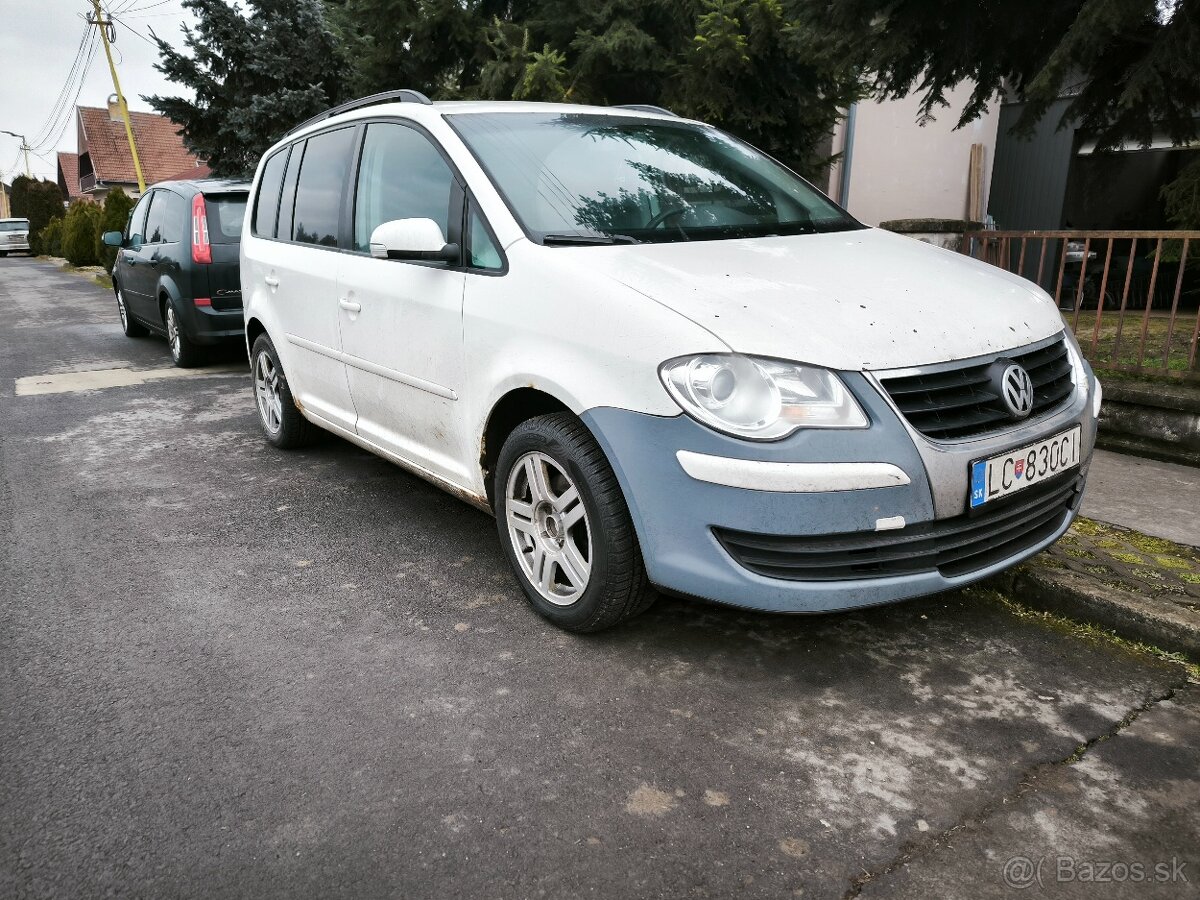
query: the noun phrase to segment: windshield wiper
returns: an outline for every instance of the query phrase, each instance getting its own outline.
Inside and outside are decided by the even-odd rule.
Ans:
[[[595,235],[573,234],[548,234],[543,236],[542,243],[546,245],[599,245],[632,244],[642,243],[639,239],[623,234],[599,234]]]

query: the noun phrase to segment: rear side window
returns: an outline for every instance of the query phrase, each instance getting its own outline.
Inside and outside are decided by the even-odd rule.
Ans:
[[[205,197],[206,209],[210,241],[215,244],[235,244],[239,242],[242,231],[248,197],[243,194],[223,194]]]
[[[270,157],[264,167],[257,194],[253,230],[255,236],[274,237],[285,165],[288,157],[288,148],[284,148]]]
[[[182,239],[184,220],[187,215],[187,203],[182,197],[169,191],[160,190],[152,192],[149,211],[145,228],[145,243],[177,243]]]
[[[349,166],[354,134],[353,127],[317,135],[308,139],[297,185],[295,202],[293,239],[298,242],[337,248],[340,216],[345,178]]]
[[[305,142],[294,144],[288,163],[285,176],[283,180],[277,234],[281,239],[290,240],[292,235],[293,219],[296,190],[300,167],[304,154]]]
[[[392,123],[377,123],[368,125],[363,145],[356,197],[354,238],[356,250],[368,252],[372,231],[382,223],[403,218],[428,218],[438,224],[444,236],[449,233],[450,201],[453,176],[448,165],[430,141],[415,129]]]

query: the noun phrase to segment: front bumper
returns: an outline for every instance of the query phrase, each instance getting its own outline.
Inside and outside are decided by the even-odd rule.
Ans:
[[[1064,533],[1075,516],[1095,440],[1095,420],[1090,402],[1096,381],[1084,364],[1085,379],[1061,410],[1036,422],[977,440],[935,444],[911,429],[868,376],[848,372],[841,376],[872,419],[866,430],[808,430],[774,443],[753,443],[718,434],[686,416],[662,417],[611,408],[590,409],[582,416],[609,458],[627,499],[651,582],[667,591],[759,610],[815,613],[874,605],[960,587],[1002,570],[1043,549]],[[1010,555],[978,554],[979,567],[964,572],[951,566],[869,577],[773,578],[752,570],[730,542],[730,536],[761,537],[764,545],[787,546],[789,537],[799,542],[884,554],[911,538],[918,547],[943,538],[961,520],[966,528],[970,462],[1053,434],[1081,423],[1083,462],[1057,514],[1042,513],[1037,530]],[[767,478],[768,490],[735,486],[747,470]],[[696,469],[696,458],[718,460]],[[793,464],[834,464],[796,469]],[[1010,522],[1004,534],[1020,533]]]

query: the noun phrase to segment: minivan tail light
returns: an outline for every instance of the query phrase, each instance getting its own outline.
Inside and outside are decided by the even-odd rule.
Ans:
[[[212,264],[212,254],[208,228],[205,199],[203,194],[198,194],[193,198],[192,207],[192,259],[194,263],[203,264]]]
[[[211,298],[204,298],[198,297],[194,299],[194,305],[198,307],[212,307],[212,302]]]

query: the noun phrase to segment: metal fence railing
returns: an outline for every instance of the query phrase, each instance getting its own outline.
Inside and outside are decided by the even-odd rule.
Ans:
[[[1028,278],[1053,295],[1068,325],[1073,329],[1086,356],[1096,369],[1200,380],[1200,257],[1200,231],[972,231],[963,235],[962,252]]]

